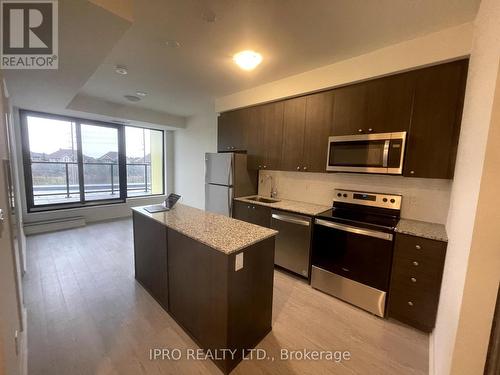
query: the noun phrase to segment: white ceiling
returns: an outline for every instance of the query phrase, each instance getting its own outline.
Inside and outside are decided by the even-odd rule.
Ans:
[[[72,97],[57,104],[51,103],[51,110],[62,112],[74,96],[90,97],[123,106],[154,110],[156,114],[165,112],[173,115],[186,116],[196,113],[199,108],[215,98],[364,53],[395,43],[473,20],[480,0],[228,0],[134,0],[134,21],[126,31],[109,38],[102,9],[96,6],[82,5],[83,0],[64,0],[61,12],[63,26],[60,44],[68,59],[61,55],[60,65],[84,64],[73,58],[81,51],[91,51],[105,44],[107,54],[96,64],[94,60],[88,64],[92,69],[92,75],[83,75],[84,81],[76,90],[72,84]],[[53,96],[50,76],[41,72],[30,72],[31,87],[16,84],[20,72],[7,75],[7,82],[18,105],[32,107],[37,103],[23,101],[23,91],[36,85],[45,87],[45,95]],[[240,70],[231,61],[232,54],[244,49],[253,49],[262,53],[265,61],[255,70],[250,72]],[[79,11],[79,18],[87,17],[87,28],[77,30],[87,37],[68,31]],[[149,95],[140,102],[132,104],[124,99],[122,95],[131,94],[138,90],[146,91]],[[117,64],[128,66],[129,74],[125,76],[117,75],[112,67]],[[180,48],[165,47],[165,40],[178,40],[181,44]],[[203,14],[216,14],[217,22],[209,23],[203,19]],[[106,41],[114,38],[116,43],[111,47]],[[63,89],[67,82],[59,80]],[[110,34],[117,27],[109,27]],[[93,11],[102,17],[95,17]],[[87,12],[81,13],[82,6]]]

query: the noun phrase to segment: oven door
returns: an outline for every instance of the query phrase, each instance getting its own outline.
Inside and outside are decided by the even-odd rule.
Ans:
[[[325,270],[382,291],[388,291],[393,250],[393,234],[376,230],[362,228],[342,223],[315,219],[312,255],[312,266]]]
[[[352,172],[394,174],[401,174],[402,170],[406,132],[399,133],[386,133],[362,135],[344,136],[335,136],[329,137],[328,157],[326,171],[347,172]]]

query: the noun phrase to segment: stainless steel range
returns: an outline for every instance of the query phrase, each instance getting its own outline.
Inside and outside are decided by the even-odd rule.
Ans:
[[[316,288],[382,317],[385,315],[386,296],[389,286],[391,266],[392,262],[394,229],[399,220],[402,197],[397,195],[341,190],[335,190],[335,198],[331,209],[318,215],[314,222],[312,256],[311,285]]]

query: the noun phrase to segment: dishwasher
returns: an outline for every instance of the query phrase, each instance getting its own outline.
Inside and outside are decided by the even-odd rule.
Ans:
[[[275,210],[273,210],[271,217],[271,227],[279,232],[275,239],[275,265],[279,266],[285,269],[305,277],[309,277],[310,261],[311,223],[311,217]]]

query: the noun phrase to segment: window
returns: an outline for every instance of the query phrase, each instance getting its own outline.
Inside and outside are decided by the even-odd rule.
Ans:
[[[26,194],[29,212],[65,208],[124,202],[127,197],[164,194],[164,131],[119,125],[28,111],[21,111],[23,154],[25,169]]]
[[[127,178],[127,194],[129,197],[156,194],[163,194],[163,172],[164,168],[163,163],[163,132],[158,130],[148,129],[128,126],[125,128],[126,140],[126,156]]]

